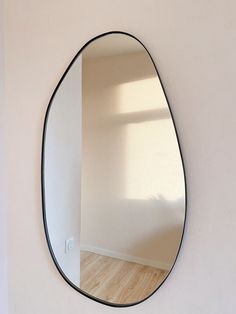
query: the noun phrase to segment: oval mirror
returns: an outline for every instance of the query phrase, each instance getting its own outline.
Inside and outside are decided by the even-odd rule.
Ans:
[[[146,299],[156,291],[167,277],[175,262],[181,244],[184,227],[186,207],[186,195],[184,171],[180,149],[173,119],[157,70],[149,53],[142,43],[131,35],[120,32],[111,32],[96,37],[85,45],[72,61],[57,86],[49,103],[44,124],[42,159],[42,182],[43,214],[46,236],[51,255],[56,266],[62,276],[72,287],[90,298],[109,305],[122,307],[136,304]]]

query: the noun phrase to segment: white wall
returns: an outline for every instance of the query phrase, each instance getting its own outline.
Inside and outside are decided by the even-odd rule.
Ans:
[[[231,314],[236,307],[235,292],[236,276],[235,267],[236,263],[235,240],[236,235],[235,186],[236,158],[235,139],[236,111],[235,102],[236,50],[235,37],[236,21],[235,17],[236,3],[231,0],[202,1],[152,0],[142,1],[128,0],[124,2],[103,0],[71,1],[60,0],[45,1],[7,0],[5,9],[6,105],[2,110],[7,122],[2,128],[7,137],[5,170],[4,178],[7,202],[9,301],[9,314],[76,313],[121,313],[202,314]],[[40,159],[42,128],[45,111],[52,91],[72,57],[82,45],[95,35],[114,29],[128,31],[140,38],[151,52],[160,72],[175,118],[182,146],[188,181],[188,211],[186,231],[180,256],[169,278],[156,294],[140,305],[126,309],[114,309],[94,302],[73,291],[60,277],[50,257],[46,244],[42,222],[40,184]]]
[[[156,71],[148,55],[145,50],[140,52],[112,56],[91,58],[83,58],[83,129],[82,168],[81,245],[92,251],[169,270],[174,262],[181,238],[184,220],[184,206],[185,197],[184,178],[180,154],[172,120],[168,108]],[[104,39],[106,43],[106,36],[93,43],[94,50]],[[115,34],[113,38],[113,45],[119,39],[121,43],[120,35]],[[83,57],[88,52],[86,48]]]
[[[82,58],[78,57],[62,82],[53,99],[48,116],[45,140],[44,153],[44,178],[45,206],[46,218],[50,241],[56,258],[61,268],[68,278],[79,287],[80,281],[80,248],[81,202],[81,125],[82,103]],[[73,250],[68,250],[67,240],[73,240]]]
[[[0,253],[0,313],[4,313],[7,312],[8,298],[7,288],[8,290],[7,280],[7,222],[7,210],[6,206],[4,177],[5,177],[7,173],[5,169],[6,156],[4,147],[5,139],[5,135],[4,129],[6,125],[5,117],[1,109],[0,118],[0,162],[1,166],[0,185]],[[4,100],[4,39],[4,33],[3,29],[4,25],[3,20],[3,3],[4,2],[0,1],[0,107],[3,109],[5,105]]]

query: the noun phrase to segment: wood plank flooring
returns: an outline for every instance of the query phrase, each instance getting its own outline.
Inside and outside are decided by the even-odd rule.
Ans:
[[[151,294],[160,284],[164,279],[168,272],[155,268],[121,260],[116,258],[108,257],[90,252],[86,251],[81,251],[81,265],[80,263],[81,271],[80,288],[84,291],[100,299],[117,304],[124,304],[133,303],[142,300]]]

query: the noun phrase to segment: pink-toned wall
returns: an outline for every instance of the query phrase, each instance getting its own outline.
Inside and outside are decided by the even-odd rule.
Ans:
[[[0,253],[0,313],[7,313],[8,299],[8,290],[7,292],[8,284],[8,280],[7,257],[7,221],[6,196],[5,198],[6,191],[5,186],[5,182],[4,178],[6,177],[7,171],[1,166],[0,185]],[[4,2],[0,1],[0,104],[1,108],[0,121],[0,162],[3,166],[6,160],[6,156],[5,151],[3,145],[2,145],[5,139],[5,135],[4,129],[6,125],[5,117],[2,110],[5,105],[4,85],[4,33],[3,29],[4,25],[3,16],[3,3]]]
[[[5,86],[6,102],[0,109],[5,121],[1,126],[1,133],[6,135],[3,139],[5,158],[1,157],[1,174],[4,185],[7,220],[7,235],[4,246],[8,249],[8,314],[62,314],[66,313],[95,314],[113,314],[119,312],[130,314],[189,314],[231,314],[235,311],[236,259],[235,243],[236,231],[235,190],[236,156],[235,141],[236,109],[235,104],[236,4],[233,0],[223,1],[151,0],[141,1],[131,0],[121,1],[95,0],[77,1],[73,0],[29,1],[6,0],[5,5]],[[114,309],[94,302],[73,291],[60,277],[49,255],[44,234],[41,210],[40,179],[40,159],[42,130],[45,111],[52,92],[66,67],[76,52],[93,36],[112,30],[128,31],[140,38],[150,51],[160,72],[175,118],[182,146],[186,169],[188,189],[188,212],[186,230],[182,249],[176,265],[169,278],[157,293],[140,305],[125,309]]]

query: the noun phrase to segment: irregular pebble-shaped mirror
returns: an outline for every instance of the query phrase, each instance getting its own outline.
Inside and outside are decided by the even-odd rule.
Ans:
[[[186,200],[185,178],[181,154],[173,118],[157,70],[149,53],[142,43],[131,35],[120,32],[110,32],[97,37],[85,45],[72,61],[57,86],[50,101],[46,115],[43,134],[42,175],[43,218],[49,249],[56,266],[62,276],[72,287],[90,298],[109,305],[121,307],[136,304],[146,299],[156,291],[168,276],[175,262],[180,246],[184,229]]]

